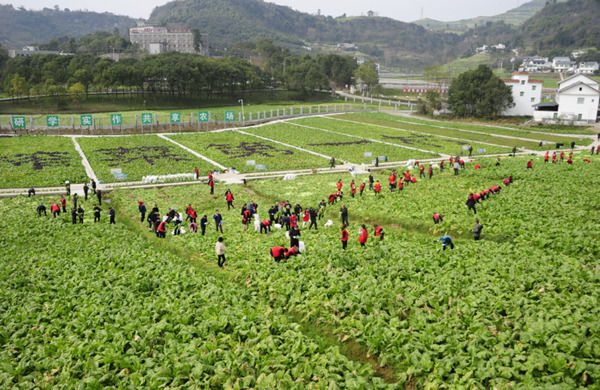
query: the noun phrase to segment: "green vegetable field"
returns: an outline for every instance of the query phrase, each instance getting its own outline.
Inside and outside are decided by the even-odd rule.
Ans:
[[[455,176],[448,162],[443,172],[434,164],[432,177],[420,177],[418,168],[397,167],[399,179],[407,169],[417,181],[391,193],[388,186],[389,169],[371,171],[383,187],[379,196],[369,189],[367,173],[314,174],[287,180],[277,178],[230,185],[217,180],[214,196],[206,185],[120,189],[105,193],[99,223],[94,222],[95,197],[79,201],[84,211],[84,223],[71,224],[72,197],[67,200],[68,212],[54,218],[49,211],[57,196],[0,198],[3,227],[0,243],[0,389],[58,388],[237,389],[594,389],[600,387],[600,157],[584,150],[574,152],[573,162],[544,163],[543,153],[512,157],[477,157]],[[436,133],[406,127],[385,114],[314,118],[249,129],[250,133],[356,163],[368,162],[364,151],[399,161],[461,152],[463,145]],[[132,181],[148,174],[191,173],[196,165],[204,175],[212,165],[157,135],[77,139],[100,180],[114,181],[110,172],[116,162]],[[214,161],[249,173],[244,161],[252,159],[272,170],[327,166],[328,159],[284,146],[237,131],[167,136]],[[291,245],[283,229],[264,234],[242,226],[241,205],[256,202],[260,221],[269,218],[268,209],[284,200],[310,209],[333,193],[341,179],[344,198],[326,207],[316,230],[300,225],[300,239],[307,248],[301,255],[276,263],[268,251],[273,247]],[[71,138],[0,138],[1,179],[16,186],[53,184],[30,165],[6,165],[13,154],[50,151],[78,161]],[[183,222],[184,234],[174,235],[174,222],[166,224],[166,238],[158,238],[139,217],[138,202],[158,207],[162,218],[172,208],[183,214],[188,204],[208,220],[205,234],[190,232],[189,221]],[[490,148],[490,153],[508,152],[511,146],[475,139],[464,133],[450,135],[476,148]],[[476,205],[477,215],[465,206],[468,194],[502,186],[502,190]],[[82,165],[52,168],[50,177],[73,174],[72,181],[86,179]],[[341,204],[349,208],[348,249],[341,249]],[[223,236],[226,256],[225,268],[218,268],[214,244]],[[359,227],[364,224],[370,235],[364,248],[358,244]],[[365,193],[351,196],[350,182],[366,183]],[[213,215],[218,208],[223,216],[223,234],[216,231]],[[472,231],[477,217],[483,227],[481,240],[474,241]],[[443,250],[439,237],[452,235],[455,248]],[[234,193],[234,208],[229,211],[223,194],[228,188]],[[375,223],[384,228],[384,240],[374,236]],[[116,225],[109,224],[109,206],[116,211]],[[39,203],[48,207],[48,216],[36,212]],[[432,214],[441,213],[444,221],[434,225]],[[388,143],[358,143],[366,138]],[[530,158],[534,168],[525,169]],[[510,175],[513,184],[503,184]]]

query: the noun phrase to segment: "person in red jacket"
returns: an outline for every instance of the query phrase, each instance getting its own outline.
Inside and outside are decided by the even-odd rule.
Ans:
[[[557,159],[556,152],[553,152],[552,158],[552,162],[553,164],[557,162]]]
[[[192,223],[196,223],[197,215],[197,211],[195,209],[191,209],[189,217],[190,217],[190,222]]]
[[[434,224],[438,224],[443,221],[443,217],[442,215],[438,213],[434,213],[433,216],[433,218]]]
[[[354,198],[357,190],[356,191],[356,186],[354,180],[352,180],[351,184],[350,188],[351,186],[351,194],[352,198]]]
[[[242,219],[243,229],[245,232],[248,228],[252,214],[251,213],[248,209],[245,209],[242,213]]]
[[[433,173],[433,168],[431,164],[430,164],[428,168],[428,173],[429,179],[432,179]]]
[[[360,187],[360,196],[362,196],[365,188],[365,182],[361,182]]]
[[[388,179],[389,183],[390,193],[391,191],[392,193],[396,186],[396,176],[392,174],[391,174]]]
[[[226,193],[225,194],[225,199],[227,202],[228,210],[231,208],[235,208],[233,204],[234,197],[230,189],[227,189]]]
[[[341,237],[340,237],[342,244],[342,248],[345,250],[347,246],[347,243],[349,238],[349,234],[347,230],[346,229],[345,225],[342,225],[341,232]]]
[[[269,220],[263,220],[260,225],[260,233],[263,234],[263,229],[264,231],[264,233],[267,234],[271,232],[271,224]]]
[[[412,176],[411,179],[411,183],[413,183],[413,184],[417,182],[417,180],[415,176]]]
[[[532,160],[530,159],[527,163],[527,164],[526,168],[528,169],[532,169]]]
[[[300,254],[300,251],[298,247],[296,246],[294,246],[285,252],[285,258],[288,259],[291,257],[292,257],[296,256]]]
[[[548,163],[549,157],[549,151],[546,151],[545,154],[545,158],[544,156],[545,163]]]
[[[377,181],[374,186],[374,190],[376,196],[377,195],[381,192],[381,185],[379,181]]]
[[[211,180],[213,180],[213,177],[212,170],[209,170],[208,175],[209,182]]]
[[[158,238],[165,238],[166,236],[166,224],[167,226],[166,220],[159,223],[156,233],[156,234]]]
[[[310,220],[310,211],[311,210],[307,209],[303,211],[302,224],[302,228],[303,228],[307,225],[305,224],[309,224]]]
[[[420,165],[419,169],[420,177],[420,178],[424,178],[425,176],[425,169],[424,165]]]
[[[560,161],[562,162],[564,161],[565,153],[563,150],[560,155]]]
[[[56,218],[57,215],[60,215],[60,208],[57,203],[53,203],[51,206],[51,211],[53,215],[53,218]]]
[[[64,196],[61,199],[60,204],[61,202],[62,212],[65,213],[66,213],[66,200]]]
[[[382,227],[376,224],[374,224],[374,231],[375,237],[380,237],[380,241],[383,241],[384,237],[384,231]]]
[[[211,177],[208,182],[208,184],[210,188],[210,194],[213,195],[214,193],[214,181]]]
[[[337,195],[334,193],[330,194],[329,193],[328,200],[328,204],[330,205],[335,204],[337,199]]]
[[[281,260],[285,259],[287,248],[281,246],[271,247],[270,252],[271,256],[273,257],[276,262],[280,262]]]
[[[341,191],[342,189],[342,181],[340,178],[337,183],[337,187],[338,191]]]
[[[507,186],[513,183],[513,179],[512,176],[509,176],[509,177],[505,179],[503,183]]]
[[[443,160],[439,162],[441,163],[440,164],[439,166],[440,172],[443,172],[444,168],[444,160]]]
[[[186,222],[190,217],[190,216],[192,208],[191,204],[188,204],[188,206],[186,206],[186,211],[185,209],[186,217]]]
[[[199,178],[199,169],[196,167],[195,166],[194,172],[194,176],[195,180],[198,180]]]
[[[363,224],[360,231],[358,240],[362,248],[363,247],[364,247],[368,239],[368,232],[365,225]]]
[[[569,157],[567,161],[568,164],[570,165],[574,164],[573,163],[572,157]]]
[[[474,167],[475,170],[477,170],[481,169],[482,165],[481,167],[481,164],[476,164]]]
[[[292,228],[292,229],[297,226],[298,218],[295,214],[292,214],[290,217],[290,228]]]
[[[501,187],[497,186],[494,186],[490,187],[490,189],[491,193],[495,195],[499,193],[501,191]]]

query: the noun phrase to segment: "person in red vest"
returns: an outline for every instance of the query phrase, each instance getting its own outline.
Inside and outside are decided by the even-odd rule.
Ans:
[[[573,154],[572,150],[569,154],[569,158],[572,159],[573,155]]]
[[[497,186],[494,186],[490,187],[490,189],[491,193],[495,195],[499,193],[501,189],[501,187]]]
[[[461,158],[459,161],[459,162],[461,169],[465,169],[465,161]]]
[[[210,188],[210,194],[213,195],[214,193],[214,181],[211,177],[208,182],[208,184]]]
[[[51,207],[51,211],[53,215],[53,216],[55,219],[57,215],[60,215],[60,208],[57,203],[52,203]]]
[[[402,191],[404,186],[401,180],[399,180],[398,183],[398,188],[399,192]]]
[[[440,165],[439,166],[440,172],[443,172],[444,168],[444,161],[442,161],[444,160],[440,161]]]
[[[451,165],[452,167],[454,160],[452,156],[451,156],[449,160],[449,165]]]
[[[424,178],[425,176],[425,169],[424,165],[420,165],[419,169],[420,177],[420,178]]]
[[[358,240],[362,248],[363,247],[364,247],[368,239],[368,232],[365,225],[363,224],[360,231]]]
[[[391,191],[392,193],[396,186],[396,176],[392,174],[391,174],[388,179],[389,183],[390,193]]]
[[[158,226],[156,234],[158,238],[165,238],[166,236],[166,227],[167,223],[166,220],[163,220]]]
[[[545,158],[544,156],[545,163],[548,163],[549,157],[549,151],[546,151],[545,154]]]
[[[475,192],[472,195],[474,200],[476,201],[474,202],[481,203],[481,195],[479,193]]]
[[[378,195],[381,191],[381,185],[379,181],[376,181],[374,188],[375,195]]]
[[[490,195],[490,190],[486,189],[485,189],[480,193],[483,200],[484,199],[489,199]]]
[[[466,206],[468,207],[468,210],[473,210],[474,214],[477,214],[476,208],[475,206],[477,202],[476,201],[472,192],[471,195],[470,193],[466,202]]]
[[[429,179],[432,179],[433,173],[433,169],[431,163],[428,168],[428,173]]]
[[[330,193],[328,197],[328,204],[331,205],[336,203],[337,197],[335,193]]]
[[[376,224],[374,224],[374,229],[375,237],[380,237],[380,241],[383,241],[384,237],[384,231],[382,227]]]
[[[186,222],[190,217],[190,216],[192,208],[191,204],[188,204],[186,207],[185,214],[186,212]]]
[[[341,201],[342,199],[343,201],[343,192],[340,190],[338,190],[335,195],[336,195],[336,199]]]
[[[292,229],[296,227],[297,226],[298,218],[295,214],[292,214],[290,217],[290,228]]]
[[[226,193],[225,194],[225,198],[227,202],[228,210],[231,208],[235,208],[233,204],[234,197],[230,189],[227,189]]]
[[[434,213],[433,216],[433,218],[434,224],[438,224],[443,221],[443,217],[442,215],[438,213]]]
[[[271,222],[268,220],[263,220],[260,225],[260,233],[263,234],[263,229],[264,231],[264,233],[267,234],[271,232]]]
[[[192,209],[189,216],[190,218],[190,222],[192,223],[196,223],[197,215],[197,211],[194,209]]]
[[[406,171],[404,173],[404,184],[406,185],[410,183],[410,172]]]
[[[552,163],[556,163],[557,161],[557,159],[556,152],[553,152],[552,159]]]
[[[66,200],[64,196],[61,199],[60,204],[61,202],[62,212],[65,213],[66,213]]]
[[[413,183],[413,184],[417,182],[417,180],[415,176],[412,176],[411,179],[411,183]]]
[[[481,167],[481,164],[476,164],[474,167],[475,170],[477,170],[481,169],[482,165]]]
[[[199,169],[196,167],[195,166],[194,172],[195,178],[194,176],[195,180],[197,180],[199,179]]]
[[[307,209],[303,211],[302,225],[303,229],[309,222],[310,220],[310,211],[311,210]]]
[[[565,154],[563,150],[560,155],[560,161],[563,162],[564,160],[564,158]]]
[[[360,187],[360,196],[362,196],[365,188],[365,182],[361,182]]]
[[[298,256],[296,255],[300,254],[300,251],[298,247],[299,246],[292,246],[290,249],[285,252],[285,258],[288,259],[291,257]]]
[[[526,168],[528,169],[532,169],[532,160],[530,159],[527,163],[527,164]]]
[[[252,214],[251,213],[248,209],[245,209],[242,213],[242,219],[243,229],[245,232],[248,228]]]
[[[337,183],[337,187],[338,191],[341,191],[342,189],[342,181],[340,178]]]
[[[505,179],[503,183],[507,186],[513,183],[513,179],[512,176],[509,176],[509,177]]]
[[[586,163],[591,163],[591,161],[587,158],[585,158],[584,161]]]
[[[276,262],[280,262],[281,260],[285,259],[287,248],[281,246],[271,247],[270,252],[271,256],[273,257]]]
[[[213,180],[213,177],[212,170],[209,170],[208,175],[209,182],[211,180]]]
[[[572,157],[569,157],[567,161],[568,164],[570,165],[574,164],[573,163]]]
[[[351,194],[352,198],[354,198],[356,193],[356,186],[354,180],[352,180],[351,184],[350,188],[351,186]]]
[[[345,225],[342,225],[341,232],[341,237],[340,237],[342,244],[342,248],[345,250],[347,246],[347,243],[349,238],[349,234],[347,230],[346,229]]]

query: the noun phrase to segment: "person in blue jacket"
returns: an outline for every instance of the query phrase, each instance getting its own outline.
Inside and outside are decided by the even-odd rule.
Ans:
[[[443,250],[447,250],[446,249],[449,245],[451,249],[454,249],[454,246],[453,241],[451,236],[447,235],[440,237],[437,241],[441,241],[443,245]]]
[[[222,224],[223,220],[222,216],[219,212],[219,210],[216,210],[215,215],[214,213],[213,218],[215,222],[216,230],[218,233],[219,229],[222,234],[223,232]]]

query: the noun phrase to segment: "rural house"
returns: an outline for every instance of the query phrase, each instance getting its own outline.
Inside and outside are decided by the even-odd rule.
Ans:
[[[533,116],[534,109],[534,105],[539,104],[541,100],[543,81],[530,79],[528,73],[520,72],[514,72],[511,79],[504,79],[505,84],[511,87],[514,105],[503,112],[503,115],[508,116]]]
[[[535,109],[534,116],[534,120],[552,123],[570,123],[584,125],[596,122],[598,113],[600,96],[599,82],[583,74],[577,74],[559,82],[556,97],[556,103],[546,103],[538,104]]]

